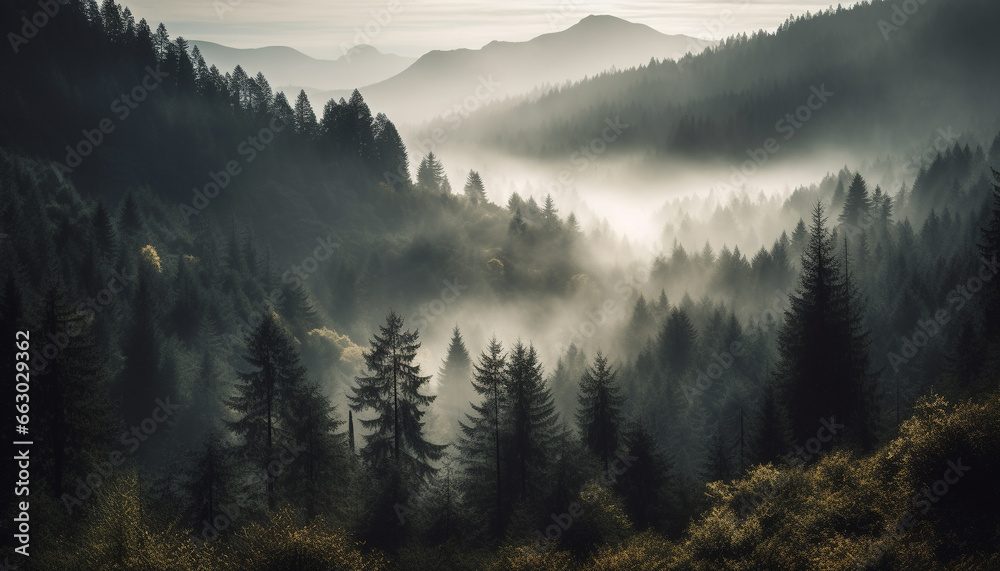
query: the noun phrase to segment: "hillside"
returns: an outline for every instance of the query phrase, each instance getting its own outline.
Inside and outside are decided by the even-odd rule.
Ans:
[[[403,72],[389,79],[359,89],[366,100],[402,122],[415,122],[450,113],[453,117],[464,116],[487,103],[530,92],[544,85],[556,86],[568,81],[576,81],[613,68],[623,69],[646,63],[652,58],[677,58],[711,43],[680,35],[665,35],[645,25],[631,23],[614,17],[591,15],[563,31],[543,35],[526,42],[508,42],[494,41],[477,50],[433,51],[423,56]],[[340,98],[342,92],[322,95]]]
[[[615,117],[631,126],[615,144],[609,154],[641,153],[652,166],[668,157],[747,159],[746,151],[757,149],[771,137],[793,152],[838,147],[875,151],[890,146],[906,146],[944,128],[983,139],[990,138],[1000,124],[1000,117],[992,94],[1000,87],[998,76],[990,71],[1000,56],[1000,39],[991,23],[1000,20],[999,4],[974,0],[924,4],[900,26],[893,25],[893,1],[877,0],[792,18],[773,33],[734,36],[704,53],[674,61],[659,61],[639,69],[611,72],[559,89],[534,101],[496,105],[472,116],[451,133],[451,141],[460,146],[471,143],[521,156],[565,157],[600,133],[606,118]],[[828,94],[817,99],[813,89]],[[961,109],[964,115],[959,119],[952,110]]]

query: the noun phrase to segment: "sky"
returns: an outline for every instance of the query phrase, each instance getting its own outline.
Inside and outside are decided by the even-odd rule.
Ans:
[[[682,0],[653,0],[615,3],[578,0],[485,2],[474,0],[145,0],[124,0],[137,19],[145,18],[154,29],[159,22],[165,23],[172,37],[182,36],[189,40],[212,41],[233,47],[250,48],[277,45],[290,46],[319,59],[336,59],[354,44],[371,44],[383,52],[416,57],[435,49],[479,48],[493,40],[521,41],[567,28],[590,14],[608,14],[646,25],[666,34],[683,34],[706,39],[721,39],[736,33],[776,29],[789,15],[821,10],[830,6],[829,0],[734,0],[729,2]]]

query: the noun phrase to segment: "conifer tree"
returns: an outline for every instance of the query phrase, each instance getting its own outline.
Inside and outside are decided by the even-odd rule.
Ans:
[[[518,499],[525,500],[529,498],[538,477],[544,470],[547,460],[552,457],[552,445],[559,433],[557,428],[559,421],[552,395],[542,376],[542,365],[538,360],[537,353],[533,346],[526,347],[518,341],[511,350],[507,363],[506,420],[508,424],[510,469],[510,485]]]
[[[781,455],[789,452],[790,438],[787,415],[771,382],[765,384],[761,400],[749,441],[749,454],[750,464],[764,464],[770,462],[777,462]]]
[[[627,457],[632,464],[616,478],[615,489],[623,498],[625,511],[638,530],[643,530],[653,527],[665,532],[677,533],[686,523],[685,518],[677,512],[679,501],[672,462],[643,423],[631,423],[623,434]]]
[[[423,430],[426,408],[434,402],[435,397],[421,392],[429,382],[430,377],[420,375],[420,366],[414,363],[419,344],[419,332],[403,331],[403,319],[393,311],[387,316],[385,325],[379,325],[380,333],[372,336],[371,348],[363,353],[368,375],[356,377],[356,384],[349,398],[351,408],[356,412],[369,410],[375,413],[375,418],[361,420],[361,425],[371,432],[365,436],[365,445],[361,451],[362,458],[377,471],[396,469],[401,475],[423,481],[435,472],[431,463],[439,460],[446,446],[434,444],[426,440]]]
[[[445,361],[438,374],[438,403],[440,407],[446,414],[450,423],[460,417],[461,413],[469,404],[470,400],[473,396],[471,389],[472,371],[472,362],[457,325],[453,328],[453,334]]]
[[[463,190],[465,195],[473,205],[484,204],[488,203],[484,184],[478,172],[471,170],[470,171]]]
[[[727,437],[722,427],[722,423],[718,422],[714,428],[711,437],[709,438],[705,470],[707,481],[728,481],[734,472],[731,441]]]
[[[576,417],[585,444],[600,460],[607,470],[619,446],[622,424],[622,406],[624,402],[620,388],[616,382],[617,372],[608,365],[607,358],[598,351],[592,366],[585,371],[579,385],[579,407]]]
[[[855,228],[860,227],[867,219],[871,212],[872,206],[866,184],[859,172],[853,179],[847,193],[842,212],[839,217],[839,221]]]
[[[114,257],[117,239],[115,229],[110,217],[103,203],[99,201],[95,210],[92,221],[93,237],[98,250],[106,259],[110,259]]]
[[[54,357],[47,359],[44,368],[31,370],[31,383],[35,390],[31,394],[32,425],[39,449],[46,481],[54,497],[61,499],[80,470],[87,470],[91,460],[97,460],[111,434],[112,423],[111,408],[105,383],[107,371],[94,341],[87,315],[71,306],[65,288],[50,284],[42,298],[37,323],[38,339],[58,339],[62,346]],[[7,313],[17,315],[13,308],[17,296],[8,285],[5,295]]]
[[[867,336],[860,323],[863,309],[835,253],[831,236],[824,226],[825,220],[823,205],[818,204],[814,210],[810,238],[802,258],[802,269],[799,288],[791,297],[784,324],[779,334],[779,360],[776,375],[779,385],[786,395],[794,438],[807,439],[817,431],[823,420],[833,417],[861,442],[870,443],[870,411],[865,403],[871,399],[871,377],[868,371]]]
[[[518,236],[524,234],[527,229],[527,224],[519,207],[514,213],[508,227],[508,232],[512,235]]]
[[[336,432],[343,423],[337,417],[335,408],[316,384],[308,383],[297,388],[288,402],[288,421],[285,430],[299,454],[291,468],[293,477],[288,479],[290,483],[289,495],[297,500],[302,510],[309,517],[332,512],[338,491],[342,491],[346,484],[345,471],[346,460],[344,435]]]
[[[308,139],[315,137],[318,132],[318,127],[317,118],[308,98],[304,90],[301,90],[296,99],[293,111],[294,113],[294,131]]]
[[[194,527],[199,530],[201,522],[207,522],[212,525],[216,517],[224,512],[223,507],[228,503],[233,502],[238,491],[236,483],[232,476],[236,468],[230,451],[226,447],[219,432],[213,429],[206,434],[200,448],[195,451],[192,463],[181,485],[187,499],[186,514]]]
[[[985,263],[991,263],[1000,256],[1000,173],[991,167],[993,178],[990,182],[992,189],[989,215],[985,226],[981,228],[979,241],[977,245],[981,257]],[[993,324],[1000,323],[1000,280],[996,279],[985,282],[984,289],[983,303],[984,313],[983,318],[985,324]],[[998,335],[996,327],[986,327],[988,338],[993,339]]]
[[[243,358],[250,367],[250,371],[238,373],[239,383],[236,388],[236,394],[228,403],[238,416],[236,420],[227,424],[235,434],[244,440],[238,449],[252,464],[256,470],[266,470],[268,465],[276,458],[283,445],[290,444],[281,432],[290,428],[290,407],[306,377],[306,370],[301,364],[299,354],[290,337],[282,328],[273,314],[268,314],[250,333]],[[268,509],[273,510],[276,504],[274,480],[270,478],[265,481]]]
[[[445,178],[443,166],[438,160],[432,150],[423,159],[418,169],[417,176],[417,185],[422,188],[429,191],[438,192],[442,192],[442,184]]]
[[[507,407],[506,394],[507,382],[507,361],[501,344],[494,336],[490,341],[487,349],[480,355],[471,384],[481,399],[479,404],[472,404],[473,415],[466,414],[466,422],[460,422],[461,435],[458,446],[465,475],[465,486],[469,500],[483,512],[492,514],[493,532],[498,535],[502,529],[501,517],[504,512],[502,504],[501,439],[501,429]]]
[[[681,376],[692,366],[697,342],[697,334],[687,312],[682,308],[675,307],[670,312],[661,330],[657,340],[659,354],[661,365],[668,373],[674,376]]]

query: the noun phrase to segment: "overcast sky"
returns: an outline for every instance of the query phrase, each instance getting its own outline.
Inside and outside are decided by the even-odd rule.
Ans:
[[[524,41],[542,34],[567,28],[589,14],[607,14],[648,25],[666,34],[683,34],[709,39],[762,29],[772,31],[790,15],[825,9],[831,2],[812,0],[736,0],[729,2],[685,0],[654,0],[614,3],[579,0],[486,2],[469,0],[123,0],[138,18],[146,18],[153,28],[162,21],[173,36],[212,41],[235,47],[291,46],[315,57],[333,59],[343,55],[342,44],[368,43],[385,52],[417,56],[434,49],[479,48],[493,40]],[[384,25],[375,18],[380,11]],[[391,5],[396,14],[388,12]]]

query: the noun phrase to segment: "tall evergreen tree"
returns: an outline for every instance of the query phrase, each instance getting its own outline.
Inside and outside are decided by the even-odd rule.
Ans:
[[[484,184],[478,172],[470,169],[463,191],[465,195],[473,205],[484,204],[488,203]]]
[[[847,193],[842,212],[839,217],[839,221],[855,228],[860,227],[867,219],[871,215],[872,204],[865,181],[858,172],[853,179]]]
[[[199,530],[201,522],[207,522],[212,525],[218,515],[225,513],[224,508],[228,502],[233,502],[238,491],[233,475],[236,469],[231,453],[225,445],[221,434],[215,430],[211,430],[205,436],[200,448],[195,451],[191,465],[187,472],[181,485],[187,499],[186,514],[194,527]]]
[[[593,365],[586,370],[580,382],[579,393],[579,409],[577,413],[577,422],[586,445],[608,469],[619,447],[622,425],[622,407],[624,399],[616,382],[617,372],[609,365],[605,356],[598,352]]]
[[[74,476],[78,475],[102,454],[110,436],[112,425],[111,407],[106,384],[107,371],[94,340],[87,314],[71,307],[65,288],[51,284],[45,291],[39,310],[36,346],[43,339],[59,339],[62,346],[54,357],[48,358],[43,368],[31,371],[32,386],[37,387],[37,393],[32,392],[31,407],[34,439],[38,442],[45,480],[54,497],[61,498],[69,488]],[[16,314],[12,307],[16,296],[8,286],[5,297],[8,313]]]
[[[301,90],[296,99],[294,107],[294,128],[295,132],[307,138],[311,138],[315,137],[318,131],[317,117],[304,90]]]
[[[309,517],[331,513],[335,508],[338,491],[342,493],[347,482],[345,475],[346,458],[344,436],[336,432],[343,423],[337,417],[335,408],[316,384],[308,383],[297,388],[287,403],[289,410],[286,431],[292,442],[296,445],[300,455],[291,469],[292,477],[288,479],[290,497],[295,498],[303,512]]]
[[[247,338],[244,360],[250,367],[250,371],[238,373],[239,383],[236,388],[236,395],[228,403],[239,417],[228,425],[232,431],[244,440],[238,450],[259,470],[266,470],[269,464],[276,459],[283,444],[290,444],[282,432],[291,428],[289,415],[294,398],[306,378],[306,369],[302,366],[298,352],[289,335],[283,331],[274,314],[268,314]],[[274,479],[270,478],[265,481],[268,509],[273,510],[276,504]]]
[[[538,360],[537,353],[533,346],[526,347],[518,341],[512,349],[508,358],[506,400],[508,407],[506,412],[509,434],[510,484],[518,499],[526,501],[539,483],[538,477],[544,471],[547,460],[552,457],[552,445],[559,434],[558,427],[559,421],[552,395],[542,376],[542,365]]]
[[[671,460],[663,451],[650,431],[641,423],[631,423],[624,433],[624,442],[628,457],[634,458],[631,466],[616,478],[615,489],[623,498],[625,511],[638,530],[644,530],[652,527],[672,534],[678,533],[687,522],[683,515],[678,513],[679,501],[676,478]]]
[[[867,335],[860,322],[863,309],[835,253],[831,236],[825,226],[824,208],[818,203],[814,210],[809,242],[803,255],[799,288],[791,297],[784,324],[779,334],[779,360],[776,375],[779,385],[786,395],[793,434],[796,439],[807,439],[817,432],[823,420],[832,417],[846,426],[845,431],[867,444],[871,433],[870,414],[865,403],[871,398],[871,377],[868,372]]]
[[[657,341],[661,365],[668,373],[676,377],[685,374],[693,364],[697,340],[697,333],[686,311],[682,308],[675,307],[670,312],[660,332]]]
[[[431,443],[425,439],[423,418],[427,408],[436,398],[420,392],[429,382],[430,377],[420,375],[420,366],[413,363],[420,345],[418,340],[419,332],[403,331],[403,319],[393,311],[387,316],[385,325],[379,325],[380,334],[372,335],[370,350],[363,352],[368,374],[356,378],[356,384],[349,398],[351,408],[356,412],[372,410],[376,418],[360,420],[363,427],[371,431],[365,438],[365,445],[361,451],[362,458],[377,470],[396,469],[403,475],[422,481],[436,472],[430,463],[441,458],[446,446]]]
[[[454,419],[458,419],[469,404],[474,395],[470,381],[472,380],[472,362],[457,324],[453,330],[453,335],[449,345],[447,356],[438,374],[438,403],[440,408],[446,415],[449,423],[453,423]]]
[[[490,340],[487,350],[480,355],[471,384],[481,399],[480,403],[472,405],[473,415],[466,414],[467,422],[460,422],[461,436],[457,447],[461,453],[460,460],[464,469],[467,490],[470,501],[484,512],[492,514],[493,532],[498,535],[502,529],[503,506],[502,501],[501,446],[501,424],[504,420],[503,415],[506,410],[507,363],[501,343],[494,337]]]

